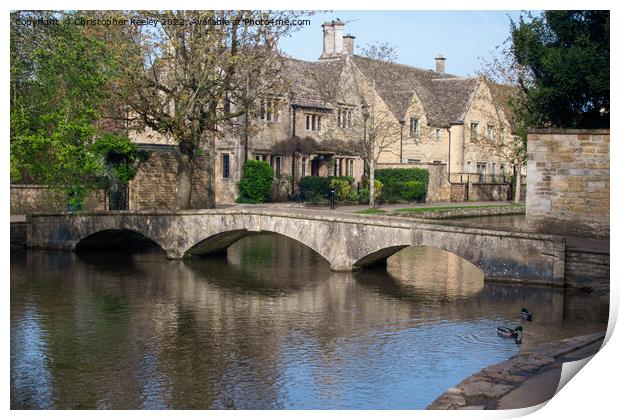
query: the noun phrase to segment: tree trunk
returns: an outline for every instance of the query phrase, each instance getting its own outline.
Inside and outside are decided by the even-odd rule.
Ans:
[[[179,144],[178,167],[176,181],[176,188],[175,207],[179,210],[185,210],[190,208],[193,170],[194,145],[188,142],[183,142]]]
[[[519,203],[520,201],[521,189],[521,166],[522,165],[519,164],[515,165],[516,171],[515,189],[515,193],[513,199],[515,203]]]
[[[208,196],[207,208],[216,208],[216,146],[215,135],[209,133],[208,144],[208,160],[207,171],[208,175],[207,192],[207,198]]]
[[[374,158],[370,158],[372,159],[369,159],[369,207],[374,209],[375,205],[375,187],[374,183],[375,179],[375,162]]]

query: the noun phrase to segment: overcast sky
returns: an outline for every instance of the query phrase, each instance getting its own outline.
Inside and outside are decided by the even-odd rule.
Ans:
[[[322,51],[322,31],[321,24],[326,21],[338,18],[346,23],[344,33],[354,34],[356,46],[362,46],[375,41],[386,42],[395,47],[398,55],[398,62],[424,68],[434,69],[434,57],[441,52],[446,58],[446,72],[463,76],[474,75],[480,67],[480,57],[488,57],[490,51],[505,41],[509,35],[510,17],[517,21],[520,11],[336,11],[328,13],[320,13],[310,17],[312,24],[301,29],[289,38],[282,40],[280,45],[284,52],[296,58],[313,61],[318,59]]]

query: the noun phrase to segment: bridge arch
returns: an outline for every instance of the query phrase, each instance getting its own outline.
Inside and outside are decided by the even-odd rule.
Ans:
[[[233,230],[216,233],[199,240],[188,247],[183,253],[183,257],[192,256],[208,256],[221,255],[225,254],[227,249],[235,243],[243,238],[253,234],[261,233],[272,234],[282,236],[292,240],[308,248],[325,260],[330,263],[329,258],[319,251],[316,246],[308,241],[303,240],[302,236],[275,230],[265,230],[255,231],[247,229],[233,229]]]
[[[165,250],[158,241],[141,232],[132,229],[120,228],[109,228],[95,231],[87,234],[82,237],[75,243],[74,248],[75,252],[81,252],[90,250],[106,248],[110,249],[131,250],[139,250],[149,248],[156,247],[165,252]]]

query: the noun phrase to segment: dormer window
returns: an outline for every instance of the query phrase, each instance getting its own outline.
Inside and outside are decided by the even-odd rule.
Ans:
[[[337,119],[338,117],[338,127],[343,128],[351,127],[352,123],[351,122],[351,118],[352,110],[349,108],[347,108],[342,107],[338,109]]]
[[[305,114],[306,124],[306,131],[321,131],[321,115],[317,114]]]
[[[419,136],[420,132],[420,125],[419,118],[415,117],[411,117],[410,120],[410,136]]]
[[[260,100],[260,119],[265,122],[278,122],[278,101],[275,99],[267,98]]]

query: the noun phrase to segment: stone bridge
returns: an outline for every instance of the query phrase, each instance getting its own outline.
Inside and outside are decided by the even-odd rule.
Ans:
[[[408,246],[424,246],[436,248],[458,255],[481,269],[487,279],[499,279],[564,286],[565,238],[557,236],[449,226],[436,221],[338,213],[330,213],[320,210],[288,211],[249,207],[213,210],[113,212],[70,214],[35,214],[27,216],[27,247],[75,250],[83,247],[112,245],[138,237],[144,237],[159,245],[171,259],[221,252],[241,238],[253,232],[271,232],[291,238],[309,247],[327,260],[334,271],[348,271],[358,268],[384,263],[389,256]]]

